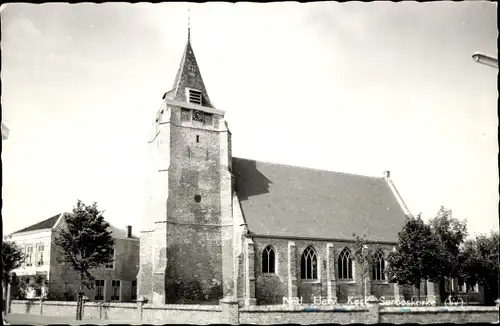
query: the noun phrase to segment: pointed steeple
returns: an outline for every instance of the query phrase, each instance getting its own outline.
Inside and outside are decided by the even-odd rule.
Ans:
[[[202,78],[191,44],[190,35],[190,27],[188,24],[188,38],[178,71],[174,83],[172,91],[170,92],[172,101],[173,100],[185,102],[189,102],[189,95],[188,90],[192,90],[197,93],[201,93],[201,105],[208,107],[213,107],[211,103]]]
[[[190,42],[190,10],[188,7],[188,42]]]

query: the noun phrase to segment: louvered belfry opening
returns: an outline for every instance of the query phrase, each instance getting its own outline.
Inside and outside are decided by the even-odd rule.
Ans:
[[[189,90],[189,102],[192,103],[200,105],[204,104],[203,103],[202,98],[202,94],[200,91],[194,90]]]

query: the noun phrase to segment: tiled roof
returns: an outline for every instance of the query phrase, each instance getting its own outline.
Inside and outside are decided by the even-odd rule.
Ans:
[[[40,230],[45,229],[49,229],[55,226],[55,225],[61,214],[61,213],[58,214],[53,216],[47,219],[20,230],[13,233],[14,234],[24,232]]]
[[[397,242],[397,234],[405,221],[405,214],[384,178],[371,177],[261,162],[233,157],[233,168],[236,190],[249,231],[254,234],[259,235],[351,240],[354,232],[370,241]]]
[[[18,233],[38,230],[47,229],[54,227],[61,214],[61,213],[58,214],[50,218],[13,233],[14,234]],[[109,228],[113,237],[119,237],[126,238],[127,236],[127,230],[118,228],[110,224]],[[132,238],[137,239],[139,238],[137,237],[132,234]]]

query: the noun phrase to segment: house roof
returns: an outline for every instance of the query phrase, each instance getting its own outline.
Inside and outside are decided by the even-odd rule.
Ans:
[[[255,235],[332,239],[353,240],[354,233],[370,241],[397,242],[397,235],[405,221],[405,215],[394,194],[384,178],[372,177],[255,161],[241,158],[233,158],[233,173],[235,177],[235,187],[249,231]]]
[[[13,234],[21,233],[24,232],[40,230],[45,229],[50,229],[54,227],[58,220],[61,214],[60,212],[59,214],[30,226],[21,230],[14,232]],[[127,236],[127,230],[118,228],[110,224],[109,228],[113,237],[119,237],[126,238]],[[138,239],[138,237],[137,237],[132,234],[131,238]]]
[[[40,230],[46,229],[50,229],[54,227],[61,214],[62,213],[58,213],[58,214],[51,217],[47,219],[27,227],[23,229],[17,231],[12,234],[15,234],[25,232]]]

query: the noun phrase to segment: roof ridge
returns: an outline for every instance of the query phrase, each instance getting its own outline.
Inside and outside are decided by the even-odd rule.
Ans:
[[[15,234],[25,232],[36,231],[46,229],[52,229],[57,222],[59,218],[62,213],[58,213],[58,214],[52,216],[48,218],[30,225],[26,227],[12,233],[13,234]],[[49,224],[49,222],[53,222],[54,223]]]
[[[314,171],[335,173],[353,176],[366,178],[369,179],[384,179],[384,177],[380,177],[364,175],[360,174],[330,170],[321,169],[317,168],[307,167],[296,165],[272,162],[268,161],[258,160],[247,158],[237,157],[233,156],[233,159],[238,159],[252,161],[268,164],[273,165],[277,165],[285,167],[297,168]]]

